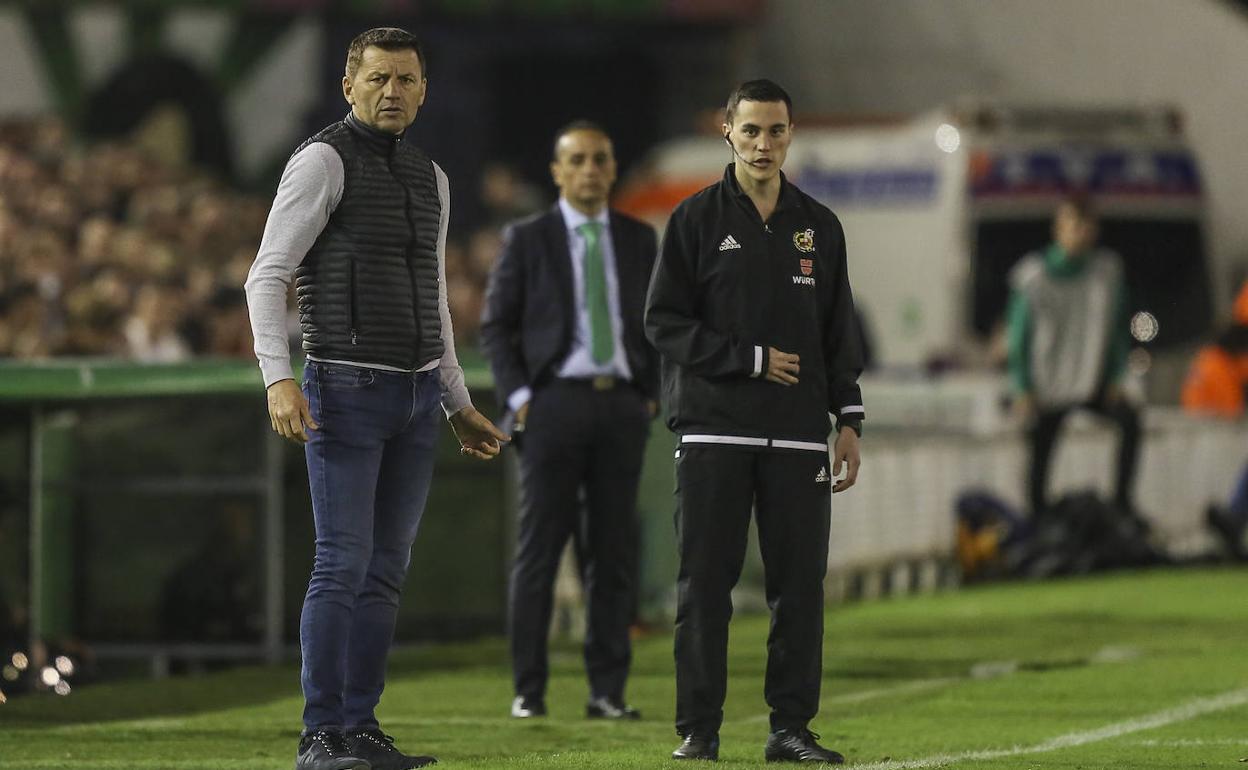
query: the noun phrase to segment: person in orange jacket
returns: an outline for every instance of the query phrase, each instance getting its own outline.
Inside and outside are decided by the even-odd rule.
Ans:
[[[1221,332],[1214,341],[1200,349],[1194,358],[1181,392],[1181,404],[1190,413],[1236,419],[1244,416],[1248,390],[1248,281],[1246,281],[1234,302],[1232,323]],[[1226,542],[1232,554],[1240,558],[1248,558],[1248,550],[1244,543],[1244,534],[1248,526],[1248,466],[1237,483],[1228,506],[1210,505],[1207,514],[1208,523]]]

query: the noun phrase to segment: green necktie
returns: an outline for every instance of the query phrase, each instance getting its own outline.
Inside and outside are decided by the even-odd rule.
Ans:
[[[585,239],[584,271],[585,301],[589,316],[591,356],[596,363],[603,364],[608,362],[613,358],[614,346],[605,272],[600,242],[601,224],[595,221],[589,221],[577,227],[577,231]]]

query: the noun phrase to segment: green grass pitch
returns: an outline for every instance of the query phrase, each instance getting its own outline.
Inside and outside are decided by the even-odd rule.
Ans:
[[[813,727],[853,765],[877,770],[926,767],[988,768],[1231,768],[1248,755],[1248,570],[1190,569],[963,590],[935,596],[877,601],[828,611],[822,710]],[[584,720],[585,685],[577,649],[564,643],[553,650],[548,719],[519,722],[507,717],[510,689],[504,642],[498,640],[403,651],[395,656],[380,712],[384,727],[409,751],[435,753],[446,768],[686,768],[665,758],[678,743],[671,726],[674,687],[670,635],[660,633],[637,643],[629,699],[646,717],[628,725]],[[300,708],[296,668],[253,668],[160,682],[136,681],[83,688],[67,698],[25,697],[0,707],[0,767],[27,770],[263,770],[292,768]],[[765,660],[766,618],[741,616],[734,621],[721,767],[760,767],[767,723],[761,691]]]

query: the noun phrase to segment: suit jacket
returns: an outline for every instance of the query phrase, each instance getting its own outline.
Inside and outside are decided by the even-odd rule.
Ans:
[[[504,231],[502,251],[488,284],[480,338],[494,375],[499,400],[506,410],[506,397],[526,384],[535,391],[553,378],[570,350],[576,322],[572,264],[565,221],[557,205],[550,210],[507,225]],[[645,298],[657,251],[657,237],[651,226],[613,210],[609,214],[623,328],[621,337],[634,383],[648,399],[658,399],[659,386],[658,354],[644,336],[643,319]]]

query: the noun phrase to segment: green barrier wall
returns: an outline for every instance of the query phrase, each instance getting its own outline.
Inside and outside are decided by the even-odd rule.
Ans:
[[[297,639],[298,617],[313,553],[312,520],[301,447],[278,441],[273,448],[281,465],[280,477],[268,483],[263,477],[269,431],[261,381],[255,367],[245,362],[197,362],[185,365],[148,366],[102,361],[59,361],[39,366],[0,364],[0,477],[7,494],[0,525],[0,594],[19,607],[25,598],[45,638],[74,636],[95,643],[264,641],[266,605],[265,492],[274,492],[281,504],[279,568],[280,632],[270,643],[288,645]],[[435,479],[413,556],[398,627],[400,640],[450,638],[502,630],[506,609],[506,583],[512,544],[514,464],[464,459],[448,425],[441,435]],[[641,612],[648,620],[663,617],[670,604],[676,572],[673,520],[673,438],[658,420],[653,425],[639,502],[642,525]],[[479,358],[467,350],[464,367],[477,407],[494,416],[493,384]],[[19,540],[38,544],[22,564]],[[24,508],[36,511],[26,522]]]

